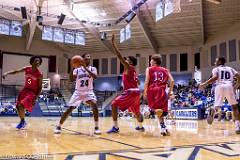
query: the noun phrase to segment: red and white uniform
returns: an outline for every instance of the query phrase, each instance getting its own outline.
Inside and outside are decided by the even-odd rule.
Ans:
[[[161,109],[165,112],[168,112],[168,99],[166,91],[166,87],[169,77],[168,70],[162,67],[156,66],[151,66],[153,67],[149,67],[149,82],[148,86],[147,93],[148,104],[151,109]]]
[[[128,71],[124,71],[122,80],[123,82],[123,84],[124,90],[122,94],[114,99],[112,103],[112,106],[117,106],[121,111],[125,111],[127,109],[136,114],[140,113],[140,91],[138,87],[138,77],[136,72],[135,67],[130,65]]]
[[[34,71],[33,71],[31,66],[29,67],[27,67],[23,70],[25,70],[25,83],[24,87],[20,92],[18,96],[17,103],[17,107],[20,104],[22,104],[26,110],[27,109],[30,113],[32,111],[33,105],[37,98],[37,93],[38,95],[39,90],[41,90],[41,88],[39,88],[39,80],[41,79],[42,75],[42,73],[37,69]]]

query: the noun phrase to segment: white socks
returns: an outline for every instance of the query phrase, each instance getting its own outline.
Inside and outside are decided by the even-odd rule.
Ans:
[[[95,127],[99,127],[99,122],[97,121],[95,121]]]
[[[114,127],[118,128],[118,121],[113,121],[114,123]]]

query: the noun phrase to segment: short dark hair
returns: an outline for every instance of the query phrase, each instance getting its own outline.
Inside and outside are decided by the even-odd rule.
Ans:
[[[42,64],[42,58],[39,56],[32,56],[30,59],[29,63],[32,65],[35,60],[35,59],[39,59],[40,60],[40,64]]]
[[[154,60],[157,65],[161,65],[162,61],[161,55],[158,55],[156,54],[152,56],[151,59]]]
[[[222,66],[223,65],[224,65],[226,61],[227,60],[223,57],[219,57],[218,60]]]
[[[85,58],[86,55],[89,55],[89,53],[84,53],[82,56],[82,58]]]
[[[136,58],[133,56],[128,56],[128,57],[134,67],[135,66],[137,65],[137,58]]]

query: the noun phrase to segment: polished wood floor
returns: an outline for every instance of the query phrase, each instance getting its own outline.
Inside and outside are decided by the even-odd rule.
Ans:
[[[120,133],[113,135],[106,134],[106,131],[111,128],[112,124],[111,118],[100,118],[100,124],[103,134],[99,136],[93,135],[93,128],[94,124],[92,118],[69,118],[64,125],[63,131],[61,135],[55,135],[53,131],[60,117],[53,118],[51,117],[27,118],[28,125],[26,130],[16,130],[15,127],[18,121],[18,117],[0,117],[0,159],[27,158],[58,160],[64,159],[83,160],[126,160],[130,159],[141,160],[240,160],[240,135],[235,135],[233,122],[214,122],[213,126],[208,126],[205,121],[178,120],[176,125],[167,125],[172,135],[164,137],[160,135],[158,124],[155,119],[147,120],[143,123],[147,132],[141,133],[134,130],[136,123],[134,119],[128,119],[124,118],[119,120],[120,128]]]

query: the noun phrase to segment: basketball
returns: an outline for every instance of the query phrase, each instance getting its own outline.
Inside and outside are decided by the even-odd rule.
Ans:
[[[72,57],[71,60],[71,66],[75,68],[77,68],[81,66],[82,66],[83,62],[84,64],[84,60],[80,55],[76,55]]]

